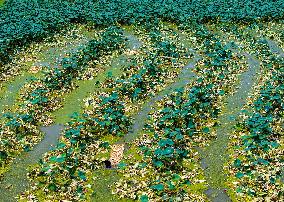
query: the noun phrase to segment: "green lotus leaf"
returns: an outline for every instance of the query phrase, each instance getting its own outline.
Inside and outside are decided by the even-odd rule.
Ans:
[[[164,190],[164,185],[162,184],[156,184],[158,185],[154,185],[149,188],[160,191]]]

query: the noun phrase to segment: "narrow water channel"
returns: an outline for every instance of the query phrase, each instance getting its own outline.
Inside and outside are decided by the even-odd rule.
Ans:
[[[43,140],[38,144],[34,147],[32,151],[22,153],[13,163],[13,164],[10,168],[10,170],[5,173],[3,178],[0,182],[0,201],[7,202],[11,202],[16,201],[15,197],[22,192],[26,190],[29,186],[29,181],[27,177],[28,171],[29,166],[36,164],[42,157],[42,155],[49,151],[52,147],[56,145],[61,132],[64,128],[64,125],[51,125],[53,126],[41,127],[40,126],[40,130],[45,134]]]
[[[194,68],[196,64],[201,58],[200,56],[195,56],[190,63],[185,66],[181,71],[176,80],[176,81],[171,84],[164,89],[155,96],[151,98],[144,104],[139,112],[133,117],[134,121],[134,122],[128,134],[127,134],[118,142],[121,143],[130,143],[136,139],[138,137],[139,133],[143,128],[147,120],[148,115],[157,102],[161,100],[164,96],[173,92],[177,89],[185,86],[196,78],[197,75],[192,71]]]
[[[210,145],[204,149],[200,149],[202,159],[201,161],[201,165],[204,170],[207,180],[209,184],[209,189],[205,193],[209,199],[213,202],[224,202],[231,201],[225,192],[226,192],[226,188],[224,185],[226,177],[223,171],[223,164],[227,161],[228,157],[226,153],[227,145],[228,144],[230,135],[233,131],[233,126],[237,123],[237,119],[242,111],[242,107],[246,104],[248,96],[252,91],[254,86],[258,80],[261,70],[260,66],[260,62],[250,55],[244,52],[248,65],[248,70],[239,76],[239,80],[238,86],[235,93],[227,98],[225,101],[226,105],[223,110],[217,121],[221,124],[216,128],[217,137],[216,140],[212,141]]]
[[[3,111],[8,108],[9,108],[15,103],[18,96],[18,94],[20,90],[25,84],[26,83],[30,81],[33,76],[31,73],[26,72],[21,75],[15,77],[14,80],[7,83],[5,85],[0,91],[0,115],[2,115],[2,111]]]
[[[83,99],[88,97],[92,93],[102,90],[97,85],[97,83],[103,83],[108,77],[109,74],[115,77],[120,77],[123,73],[123,68],[131,64],[131,59],[136,55],[128,55],[122,54],[112,59],[111,64],[103,72],[98,74],[94,79],[86,80],[79,80],[75,83],[78,87],[69,93],[64,97],[63,107],[52,114],[55,118],[55,122],[58,123],[63,124],[69,121],[71,115],[75,112],[79,113],[83,108]],[[137,50],[142,46],[142,42],[134,35],[126,31],[125,35],[128,40],[127,48],[130,50]]]
[[[267,42],[270,49],[272,53],[276,54],[281,57],[284,57],[284,51],[279,47],[275,41],[269,39],[265,39]]]
[[[41,54],[38,61],[34,64],[35,66],[52,67],[57,67],[57,66],[62,60],[67,55],[77,52],[82,49],[83,49],[86,44],[91,40],[95,38],[95,31],[88,31],[84,28],[81,32],[80,34],[80,38],[70,39],[65,39],[67,40],[54,47],[47,47]]]

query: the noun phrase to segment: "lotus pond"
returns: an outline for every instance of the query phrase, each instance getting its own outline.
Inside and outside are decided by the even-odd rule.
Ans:
[[[12,201],[138,201],[145,202],[168,201],[257,202],[284,201],[284,58],[283,27],[284,5],[282,1],[236,0],[232,1],[218,0],[214,1],[134,0],[119,1],[109,0],[62,0],[58,1],[24,0],[0,0],[0,202]]]

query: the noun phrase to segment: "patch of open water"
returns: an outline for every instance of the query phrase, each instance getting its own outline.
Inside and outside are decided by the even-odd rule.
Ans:
[[[56,145],[61,132],[64,128],[64,125],[51,125],[53,126],[40,127],[40,130],[45,134],[43,140],[32,149],[31,151],[22,153],[13,163],[9,171],[5,173],[3,178],[0,182],[0,201],[7,202],[11,202],[16,201],[15,197],[22,192],[26,190],[29,186],[29,181],[27,177],[28,171],[29,166],[36,164],[42,157],[42,155],[49,151],[52,147]]]

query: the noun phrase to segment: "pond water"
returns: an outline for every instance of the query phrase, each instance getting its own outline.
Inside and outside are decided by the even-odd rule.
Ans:
[[[97,85],[97,83],[101,83],[105,81],[108,77],[109,74],[115,77],[120,77],[123,73],[122,69],[131,63],[131,59],[135,55],[126,55],[122,54],[113,58],[110,64],[103,72],[98,74],[94,79],[86,80],[80,80],[76,81],[77,88],[72,91],[64,96],[64,100],[62,108],[54,112],[53,114],[56,123],[65,123],[69,121],[71,115],[75,112],[79,113],[83,108],[83,99],[88,97],[92,93],[102,90]],[[140,48],[142,44],[137,37],[127,31],[125,34],[128,39],[128,49],[133,50]]]
[[[84,48],[85,45],[91,40],[95,38],[95,32],[97,31],[90,31],[83,27],[82,26],[79,35],[81,36],[77,38],[72,38],[70,35],[71,38],[66,38],[62,39],[62,41],[57,44],[50,47],[45,47],[41,53],[38,61],[34,63],[35,66],[52,67],[58,67],[58,65],[66,55],[69,55],[78,51]]]
[[[213,202],[231,202],[231,200],[226,193],[226,190],[215,189],[211,189],[211,188],[207,190],[206,189],[205,193],[209,199]]]
[[[4,86],[0,91],[0,112],[1,112],[7,108],[11,107],[16,101],[18,94],[20,90],[25,84],[31,80],[33,76],[31,73],[25,72],[23,74],[15,77],[14,80],[11,81],[5,84]]]
[[[26,190],[29,186],[29,181],[27,177],[28,171],[29,166],[36,164],[41,159],[43,154],[47,152],[54,146],[57,144],[60,133],[65,127],[62,125],[51,125],[53,126],[41,127],[40,126],[40,130],[45,134],[43,140],[38,144],[34,147],[32,151],[22,153],[13,163],[9,171],[5,173],[3,178],[0,183],[0,201],[10,202],[16,201],[15,197],[22,192]]]
[[[199,149],[202,157],[201,165],[204,170],[206,176],[210,186],[210,189],[206,193],[208,197],[212,199],[212,201],[221,201],[217,198],[226,194],[224,193],[218,192],[215,199],[213,195],[211,194],[213,189],[218,189],[222,191],[226,177],[223,173],[223,164],[227,161],[228,156],[225,152],[229,141],[229,137],[233,130],[233,126],[237,123],[237,119],[241,112],[242,107],[246,104],[246,100],[252,90],[258,79],[258,75],[261,71],[260,64],[254,57],[248,54],[245,54],[249,68],[243,73],[239,77],[239,82],[237,86],[236,92],[232,95],[226,98],[224,102],[227,103],[217,121],[221,124],[216,127],[217,138],[207,147],[203,149],[204,150]]]
[[[127,48],[133,50],[139,49],[143,44],[136,36],[129,32],[125,32],[125,35],[128,41],[128,43]]]
[[[284,57],[284,51],[279,47],[275,41],[268,39],[266,39],[267,42],[270,49],[272,53],[279,55],[280,57]]]

